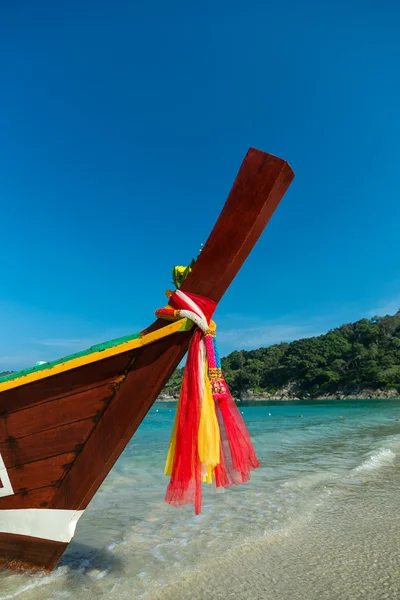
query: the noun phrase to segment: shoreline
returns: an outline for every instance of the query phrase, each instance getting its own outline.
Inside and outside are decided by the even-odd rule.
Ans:
[[[304,392],[300,392],[298,384],[292,382],[287,385],[273,392],[261,391],[254,391],[250,389],[243,390],[237,397],[233,396],[236,403],[251,402],[285,402],[308,401],[312,402],[316,401],[367,400],[390,399],[400,400],[400,388],[395,387],[388,389],[375,389],[364,387],[351,386],[339,388],[335,393],[327,393],[322,390],[316,390],[313,394]],[[179,398],[179,394],[176,390],[169,392],[164,391],[160,394],[157,400],[159,402],[177,402]]]
[[[332,396],[326,397],[304,398],[294,397],[296,398],[275,398],[277,397],[267,398],[257,397],[240,399],[234,398],[235,403],[245,404],[256,403],[286,403],[307,402],[311,403],[315,402],[334,401],[361,401],[392,400],[400,400],[400,395],[396,396],[367,396],[363,397],[359,396],[348,396],[344,397]],[[178,398],[167,398],[169,399],[158,398],[155,403],[171,404],[175,404],[178,402]]]

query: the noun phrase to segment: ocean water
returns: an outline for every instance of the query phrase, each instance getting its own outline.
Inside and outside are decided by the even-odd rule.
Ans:
[[[192,507],[172,508],[163,502],[167,481],[163,470],[175,409],[169,404],[155,404],[78,524],[76,536],[54,573],[16,573],[0,570],[0,600],[81,600],[91,598],[121,600],[241,599],[246,600],[400,600],[400,518],[399,514],[400,444],[400,401],[393,400],[359,401],[240,405],[262,465],[247,484],[221,492],[206,485],[202,515],[194,517]]]

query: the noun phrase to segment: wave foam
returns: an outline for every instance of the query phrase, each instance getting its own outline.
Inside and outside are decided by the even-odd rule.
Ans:
[[[384,448],[373,454],[360,465],[353,470],[356,472],[365,471],[377,469],[382,467],[391,465],[396,455],[391,449]]]
[[[15,591],[14,593],[5,595],[6,596],[0,596],[0,600],[11,600],[20,596],[26,592],[34,589],[40,587],[53,583],[57,579],[65,573],[65,569],[60,568],[50,574],[43,576],[41,574],[37,577],[34,576],[34,581],[23,586]]]

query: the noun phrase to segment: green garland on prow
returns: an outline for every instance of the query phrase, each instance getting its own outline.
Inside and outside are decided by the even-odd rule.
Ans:
[[[183,266],[174,266],[172,271],[172,275],[173,283],[177,289],[179,289],[191,271],[195,261],[193,258],[189,265],[185,267]]]
[[[173,284],[175,285],[176,289],[180,289],[183,283],[186,279],[191,271],[195,263],[203,248],[203,244],[202,243],[199,252],[199,254],[196,259],[192,259],[189,265],[185,267],[186,266],[174,266],[172,270],[172,276]]]

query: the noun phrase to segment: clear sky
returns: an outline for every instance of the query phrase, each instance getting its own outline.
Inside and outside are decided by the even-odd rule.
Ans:
[[[164,290],[170,286],[171,265],[188,263],[207,237],[250,145],[288,159],[297,177],[243,269],[220,304],[216,316],[222,353],[326,332],[331,327],[377,313],[393,313],[400,305],[399,241],[400,83],[400,5],[394,1],[257,1],[149,2],[88,0],[1,2],[0,39],[0,166],[1,206],[0,369],[23,367],[74,352],[101,341],[140,330],[153,320],[153,310],[164,304]]]

